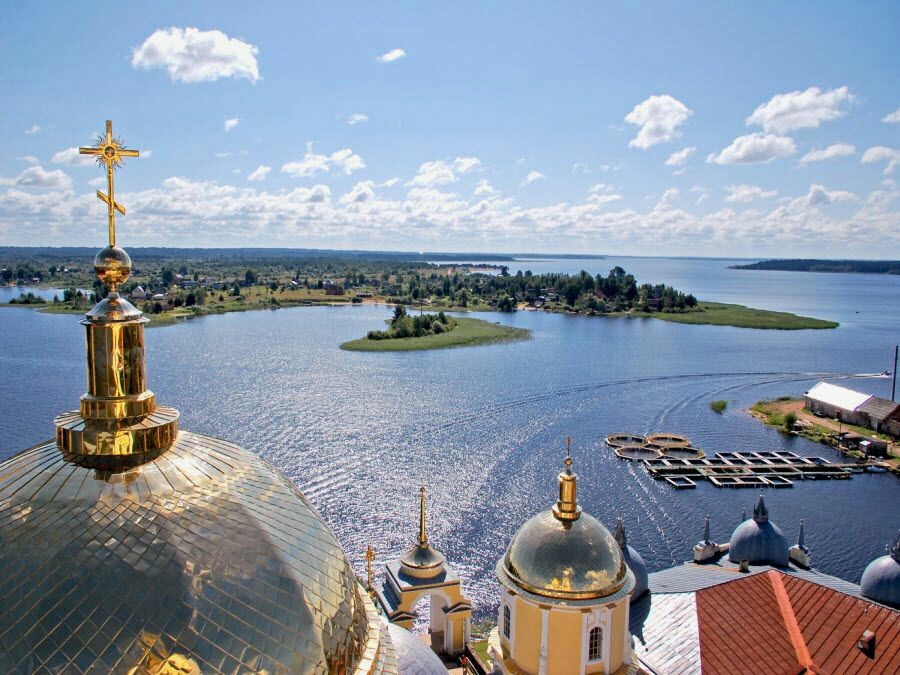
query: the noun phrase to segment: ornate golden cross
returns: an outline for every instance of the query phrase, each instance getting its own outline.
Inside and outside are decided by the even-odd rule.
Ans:
[[[372,591],[373,589],[373,575],[372,564],[375,558],[376,550],[370,545],[368,545],[365,553],[365,557],[367,564],[367,590]]]
[[[98,136],[95,146],[89,147],[79,147],[79,153],[96,156],[98,164],[105,164],[107,173],[107,182],[108,188],[107,195],[97,190],[97,195],[100,200],[107,204],[108,210],[109,234],[109,247],[115,246],[115,211],[125,215],[125,208],[114,200],[114,170],[123,164],[122,157],[139,157],[139,151],[125,148],[123,143],[120,139],[113,136],[111,120],[106,120],[106,134]]]

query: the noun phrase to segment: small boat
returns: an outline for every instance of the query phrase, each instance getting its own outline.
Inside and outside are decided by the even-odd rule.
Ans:
[[[886,468],[880,465],[873,465],[868,467],[868,472],[883,473],[887,471],[887,469]]]

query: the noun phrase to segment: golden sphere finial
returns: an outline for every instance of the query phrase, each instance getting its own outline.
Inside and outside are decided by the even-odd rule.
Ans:
[[[130,276],[132,268],[132,262],[127,252],[118,246],[107,246],[96,254],[93,265],[99,280],[113,290],[126,281]]]

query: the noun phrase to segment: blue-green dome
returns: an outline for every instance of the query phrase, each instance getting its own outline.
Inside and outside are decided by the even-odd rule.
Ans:
[[[750,564],[761,565],[770,565],[778,567],[787,567],[789,563],[789,545],[785,536],[779,528],[768,520],[768,514],[762,495],[754,509],[753,518],[742,522],[734,531],[729,542],[729,560],[736,563],[747,560]]]
[[[860,592],[864,597],[896,609],[900,609],[900,531],[897,536],[889,554],[880,557],[872,561],[866,568],[862,576],[860,587]]]

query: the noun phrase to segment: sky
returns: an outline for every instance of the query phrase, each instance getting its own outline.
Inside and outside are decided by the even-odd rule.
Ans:
[[[0,245],[103,245],[106,207],[95,197],[104,172],[72,149],[91,143],[109,118],[125,144],[142,152],[117,174],[116,198],[128,211],[118,219],[119,243],[126,246],[268,247],[749,257],[900,258],[900,2],[275,3],[183,2],[136,3],[31,1],[0,6]]]

